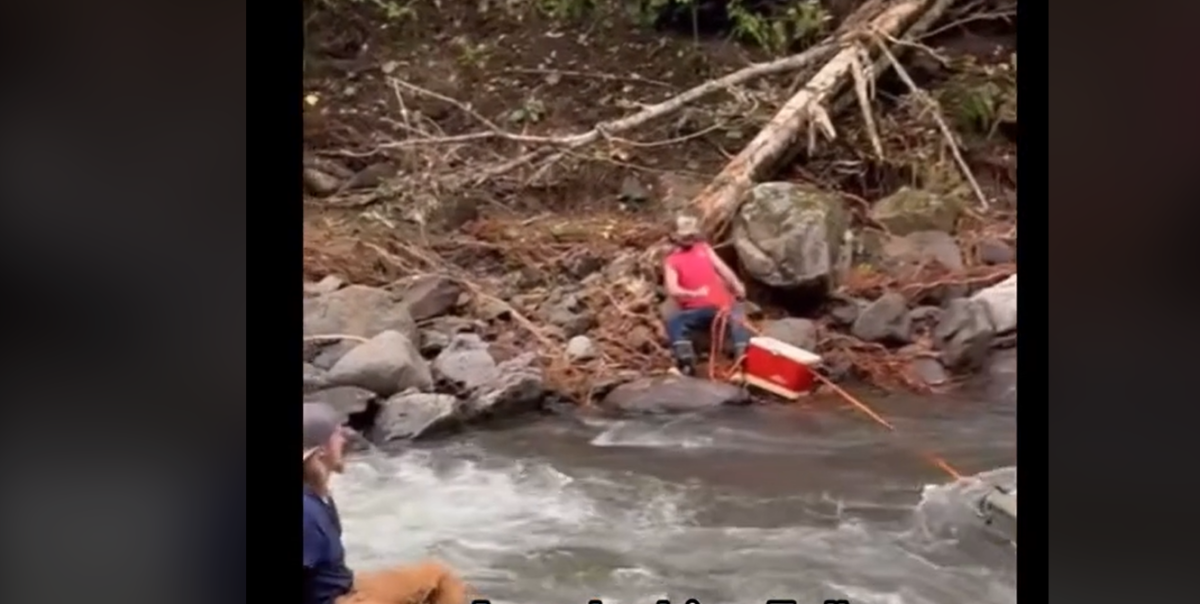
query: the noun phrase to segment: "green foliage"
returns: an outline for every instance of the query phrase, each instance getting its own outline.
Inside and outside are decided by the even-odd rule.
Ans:
[[[342,6],[369,7],[376,9],[382,17],[390,21],[402,21],[415,19],[416,13],[414,6],[418,0],[315,0],[321,8],[335,10]]]
[[[993,134],[1001,122],[1016,121],[1017,93],[1016,55],[1007,63],[980,65],[968,56],[952,66],[956,73],[938,92],[938,100],[959,131],[986,136]]]
[[[784,52],[795,45],[811,43],[825,33],[833,17],[821,6],[818,0],[806,0],[790,5],[780,15],[765,15],[749,10],[745,5],[743,0],[730,0],[727,5],[728,13],[733,24],[733,34],[741,39],[749,41],[766,50],[777,53]]]
[[[774,53],[786,52],[798,45],[806,45],[828,33],[832,18],[818,0],[802,0],[786,3],[772,3],[759,0],[715,0],[722,4],[731,24],[731,36]],[[497,2],[485,1],[478,5],[479,10],[485,12],[497,10],[510,14],[534,10],[554,21],[575,22],[621,13],[645,27],[653,25],[660,16],[669,11],[690,11],[694,25],[703,0],[502,0]],[[427,2],[440,9],[440,0],[306,0],[305,5],[311,21],[318,13],[346,8],[369,8],[388,21],[410,22],[416,20],[420,3]]]
[[[598,7],[596,0],[535,0],[538,10],[552,19],[570,22],[577,21],[592,14]]]

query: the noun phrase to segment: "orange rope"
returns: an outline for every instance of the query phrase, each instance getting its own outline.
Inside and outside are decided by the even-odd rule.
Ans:
[[[724,341],[729,321],[732,316],[732,305],[719,310],[711,325],[711,344],[709,358],[709,378],[715,381],[721,379],[717,362],[724,348]],[[836,394],[875,422],[891,432],[896,432],[895,426],[870,407],[821,374],[814,371],[814,376],[823,384],[827,386]],[[956,480],[960,480],[964,476],[942,458],[931,453],[921,452],[920,456]],[[726,375],[726,380],[737,372],[744,360],[744,355],[736,359],[732,367]],[[757,329],[745,319],[735,319],[751,332],[761,336],[761,331]]]

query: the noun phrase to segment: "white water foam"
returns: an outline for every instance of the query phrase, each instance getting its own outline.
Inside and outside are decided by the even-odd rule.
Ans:
[[[670,484],[630,472],[586,472],[572,476],[546,463],[491,458],[471,445],[431,451],[409,451],[393,458],[374,454],[353,460],[334,486],[343,517],[351,566],[367,569],[437,557],[464,575],[477,590],[497,603],[555,604],[601,598],[608,604],[638,604],[669,596],[672,601],[695,597],[702,602],[837,598],[893,604],[937,604],[966,601],[982,604],[1008,604],[1016,600],[1008,577],[993,578],[993,571],[981,565],[955,566],[925,555],[928,543],[946,539],[925,529],[884,528],[844,514],[812,526],[764,528],[700,525],[697,514],[713,494],[695,491],[704,488]],[[928,516],[943,518],[937,507],[969,499],[970,485],[928,487],[914,513],[924,528]]]

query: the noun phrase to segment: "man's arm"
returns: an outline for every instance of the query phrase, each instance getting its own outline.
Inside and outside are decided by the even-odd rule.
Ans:
[[[734,272],[720,257],[711,246],[706,246],[706,252],[718,273],[735,292],[740,297],[745,297],[745,287]]]
[[[691,290],[685,289],[680,286],[678,272],[669,264],[664,264],[664,287],[668,295],[673,298],[688,297],[702,297],[708,293],[704,291]]]

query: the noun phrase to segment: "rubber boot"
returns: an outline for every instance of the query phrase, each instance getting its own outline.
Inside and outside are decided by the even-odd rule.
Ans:
[[[677,369],[685,376],[694,377],[696,372],[696,360],[694,348],[692,342],[688,341],[681,341],[672,343],[672,350],[675,360]]]

